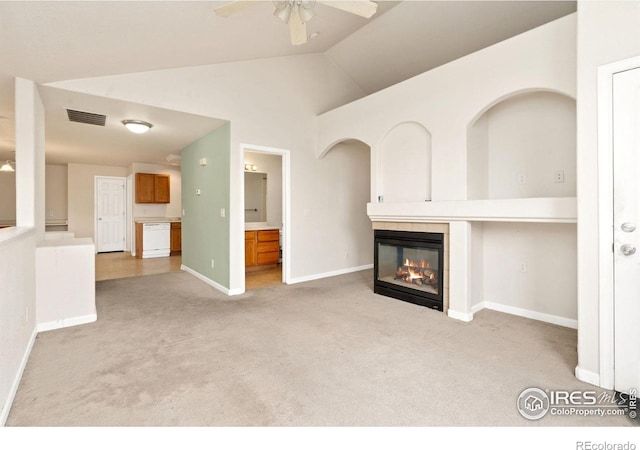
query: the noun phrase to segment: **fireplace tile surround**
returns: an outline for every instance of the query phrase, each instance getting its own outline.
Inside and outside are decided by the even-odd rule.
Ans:
[[[447,315],[449,307],[449,223],[420,223],[398,222],[378,222],[376,221],[372,223],[372,229],[377,230],[403,231],[443,233],[443,245],[444,249],[443,254],[444,258],[442,272],[443,270],[443,312]]]

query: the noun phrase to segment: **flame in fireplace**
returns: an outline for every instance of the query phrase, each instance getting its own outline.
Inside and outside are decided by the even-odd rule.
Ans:
[[[432,269],[431,265],[422,259],[418,263],[407,258],[404,262],[404,265],[398,268],[396,272],[395,278],[412,284],[416,284],[420,286],[424,284],[430,284],[432,285],[437,284],[437,275],[436,270]]]
[[[419,263],[417,263],[411,260],[405,258],[405,262],[404,266],[410,267],[427,268],[431,268],[430,264],[425,262],[422,258]]]

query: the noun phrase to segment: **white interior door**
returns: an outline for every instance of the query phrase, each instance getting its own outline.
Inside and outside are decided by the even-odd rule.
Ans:
[[[616,391],[628,393],[631,388],[640,388],[640,251],[635,250],[640,246],[639,216],[640,184],[637,179],[640,174],[640,68],[614,74],[613,80],[613,101],[614,205],[614,386]]]
[[[125,178],[109,177],[95,177],[96,225],[96,251],[99,252],[125,251]]]

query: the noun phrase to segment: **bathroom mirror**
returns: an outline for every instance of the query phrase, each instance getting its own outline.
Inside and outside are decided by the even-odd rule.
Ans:
[[[258,172],[245,172],[244,176],[245,198],[245,223],[258,222],[267,222],[267,213],[266,209],[267,201],[267,174]]]

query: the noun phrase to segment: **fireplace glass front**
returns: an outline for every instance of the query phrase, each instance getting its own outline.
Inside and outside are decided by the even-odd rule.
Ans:
[[[381,230],[376,230],[374,254],[375,259],[374,268],[375,276],[373,292],[443,311],[443,273],[443,235],[439,233],[405,232]]]

